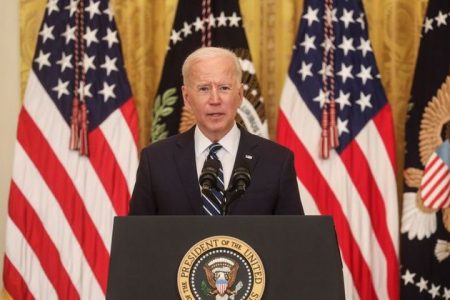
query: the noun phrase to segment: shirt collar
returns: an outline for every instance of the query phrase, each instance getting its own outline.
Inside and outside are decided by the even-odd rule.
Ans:
[[[225,150],[230,153],[236,153],[239,144],[240,134],[241,134],[239,129],[235,123],[228,133],[220,140],[218,142],[223,148]],[[208,153],[208,147],[213,143],[202,133],[200,129],[196,126],[194,135],[196,156],[200,155],[204,152]]]

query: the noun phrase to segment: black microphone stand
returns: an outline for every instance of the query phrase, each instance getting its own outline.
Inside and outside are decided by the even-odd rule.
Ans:
[[[234,201],[238,199],[244,194],[245,190],[237,189],[233,187],[231,188],[233,189],[229,189],[224,192],[224,203],[222,206],[222,216],[228,215],[230,210],[231,205]]]

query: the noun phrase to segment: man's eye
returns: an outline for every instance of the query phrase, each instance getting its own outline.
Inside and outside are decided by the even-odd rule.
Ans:
[[[209,92],[210,88],[206,86],[202,87],[200,87],[199,86],[198,91],[203,93],[208,92]]]
[[[220,86],[219,89],[222,91],[230,91],[231,90],[231,86],[225,85],[224,86]]]

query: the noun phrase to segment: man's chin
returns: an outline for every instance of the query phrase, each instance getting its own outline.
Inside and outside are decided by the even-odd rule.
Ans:
[[[203,129],[202,131],[204,135],[211,139],[218,140],[220,139],[227,134],[232,127],[233,126],[227,126],[227,124],[221,124],[215,123],[217,124],[210,124]]]

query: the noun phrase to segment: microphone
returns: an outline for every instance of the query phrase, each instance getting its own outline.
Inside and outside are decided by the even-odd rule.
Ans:
[[[205,195],[219,207],[221,212],[219,213],[223,214],[224,212],[223,207],[223,203],[222,205],[218,199],[214,196],[213,189],[217,189],[217,183],[220,166],[220,162],[217,160],[211,159],[208,157],[205,161],[199,178],[199,182],[201,186],[201,192]]]
[[[225,203],[224,211],[224,215],[229,213],[231,203],[240,198],[244,193],[250,184],[251,180],[251,176],[248,165],[246,160],[242,159],[236,160],[236,166],[232,174],[228,190],[226,192],[226,197],[227,201]]]
[[[250,184],[251,176],[249,170],[246,166],[238,166],[233,172],[231,179],[232,187],[237,191],[244,193]]]
[[[220,165],[219,161],[208,158],[207,158],[202,169],[201,174],[199,178],[199,182],[203,190],[207,190],[209,191],[217,186],[216,185]]]

